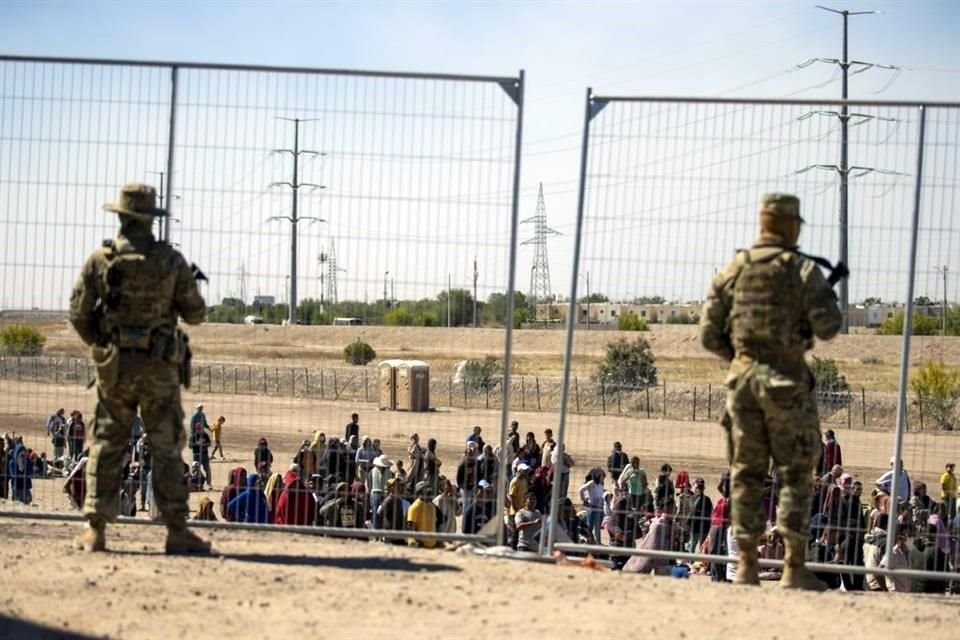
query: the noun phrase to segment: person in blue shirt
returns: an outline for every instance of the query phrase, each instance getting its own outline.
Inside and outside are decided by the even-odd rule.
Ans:
[[[203,408],[204,408],[203,404],[197,404],[195,413],[192,416],[190,422],[190,432],[192,433],[198,430],[210,430]]]
[[[266,498],[261,486],[259,476],[254,473],[247,475],[247,488],[230,501],[226,506],[234,522],[258,523],[265,524],[269,522],[269,513]]]

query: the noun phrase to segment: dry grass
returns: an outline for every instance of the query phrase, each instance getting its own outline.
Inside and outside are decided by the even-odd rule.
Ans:
[[[379,359],[391,358],[420,359],[430,363],[436,372],[451,373],[455,363],[464,359],[503,355],[505,332],[500,329],[431,328],[366,326],[361,327],[305,326],[290,327],[208,324],[190,329],[197,361],[209,360],[315,366],[341,365],[343,347],[359,337],[374,346]],[[572,368],[574,375],[589,377],[603,356],[606,343],[617,338],[641,335],[650,342],[663,380],[701,384],[722,382],[724,368],[721,362],[703,351],[698,340],[697,327],[664,325],[642,334],[608,331],[578,331],[575,336]],[[900,337],[857,334],[839,337],[827,343],[818,343],[814,355],[835,359],[851,385],[875,391],[896,390],[902,342]],[[514,372],[526,375],[559,375],[563,366],[564,332],[560,330],[521,330],[514,332]],[[949,364],[960,365],[960,337],[915,337],[911,353],[911,363],[915,365],[927,359],[941,359]],[[83,356],[87,352],[66,321],[45,320],[32,323],[49,337],[45,351],[48,355]]]

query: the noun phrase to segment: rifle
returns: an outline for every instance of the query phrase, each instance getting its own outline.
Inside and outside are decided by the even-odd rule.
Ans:
[[[849,277],[850,273],[849,269],[843,261],[838,261],[835,265],[825,258],[808,254],[796,250],[796,254],[811,260],[821,267],[827,270],[829,273],[827,280],[828,284],[832,287],[841,280]]]

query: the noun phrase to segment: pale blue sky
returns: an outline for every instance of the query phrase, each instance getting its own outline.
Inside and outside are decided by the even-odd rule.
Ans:
[[[554,293],[563,293],[569,286],[569,246],[574,214],[584,87],[591,85],[599,94],[615,94],[835,98],[840,87],[825,64],[785,72],[806,59],[840,56],[840,17],[815,9],[813,2],[351,2],[7,2],[0,3],[0,49],[2,53],[171,60],[509,75],[525,68],[528,79],[521,206],[523,218],[533,214],[537,184],[544,181],[550,225],[566,234],[550,244]],[[837,3],[836,8],[883,11],[878,15],[851,17],[850,58],[905,67],[894,83],[879,94],[893,74],[878,70],[851,78],[852,98],[960,100],[960,2],[874,2]],[[593,280],[594,290],[693,297],[705,287],[699,270],[688,271],[670,292],[631,286],[630,260],[614,257],[620,268]],[[402,252],[369,265],[357,256],[346,256],[343,242],[337,245],[355,286],[349,297],[379,297],[383,271],[404,272]],[[246,245],[240,252],[276,253],[276,261],[258,268],[264,281],[255,286],[276,295],[285,270],[282,228],[275,228],[264,249]],[[446,276],[409,276],[398,286],[397,297],[428,295],[445,284]],[[887,287],[884,253],[871,252],[860,269],[870,273],[876,289]],[[925,262],[946,263],[958,243],[936,240]],[[521,248],[517,287],[527,289],[531,249]],[[885,224],[899,224],[902,193],[895,204],[883,207]],[[469,281],[470,258],[461,256],[453,268],[461,285]],[[225,281],[243,255],[212,267]],[[6,292],[1,306],[29,302],[23,295]],[[920,277],[918,294],[936,286],[936,275]],[[911,166],[909,149],[894,151],[898,165]],[[184,240],[184,252],[195,255],[212,251]],[[825,236],[820,251],[835,256],[834,238]],[[667,256],[685,251],[682,236],[667,248]],[[317,296],[317,284],[301,284],[301,295]],[[286,179],[281,159],[266,168],[280,173],[274,179]],[[750,238],[723,238],[730,251]],[[500,277],[480,289],[502,290]],[[232,285],[222,284],[210,293],[224,296]],[[474,227],[465,224],[452,231],[469,234]],[[956,117],[945,135],[949,140],[955,133]],[[501,175],[488,182],[499,189]],[[260,229],[251,217],[250,232]],[[939,164],[953,170],[946,157]]]

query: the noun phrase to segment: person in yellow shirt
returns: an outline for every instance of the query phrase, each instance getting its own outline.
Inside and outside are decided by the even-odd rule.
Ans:
[[[952,522],[956,514],[957,494],[958,483],[954,473],[955,469],[955,464],[950,462],[945,465],[945,471],[941,476],[940,480],[941,492],[941,501],[946,504],[949,521]]]
[[[221,461],[225,458],[221,442],[222,427],[225,422],[225,417],[220,415],[211,427],[211,430],[215,446],[211,454],[211,459],[215,458],[217,451],[220,452]]]
[[[421,481],[415,486],[416,499],[409,508],[407,514],[407,530],[416,532],[437,533],[437,508],[431,501],[429,482]],[[435,548],[439,541],[410,538],[408,543],[412,546],[418,546],[426,548]]]

